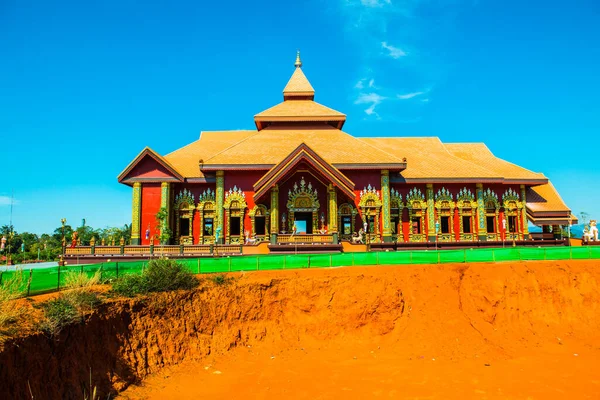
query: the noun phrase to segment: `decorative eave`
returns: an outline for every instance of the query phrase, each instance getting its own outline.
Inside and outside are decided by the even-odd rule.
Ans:
[[[184,178],[169,162],[153,150],[148,147],[143,149],[117,177],[119,183],[132,184],[135,182],[166,182],[170,181],[177,182],[183,182]],[[174,176],[167,178],[154,178],[150,177],[136,178],[127,178],[127,176],[146,156],[150,157],[172,174]]]
[[[221,170],[268,170],[273,168],[274,164],[201,164],[199,169],[203,172],[213,172]]]
[[[285,116],[263,116],[259,114],[254,117],[256,127],[259,131],[266,127],[273,122],[324,122],[328,123],[334,127],[341,130],[346,120],[346,115],[316,116],[299,116],[295,115]]]
[[[506,179],[507,178],[503,179],[503,184],[514,184],[533,185],[531,186],[538,185],[547,184],[549,179],[545,178],[533,179]]]
[[[278,164],[273,167],[260,179],[254,185],[255,199],[259,198],[275,185],[279,179],[292,170],[296,165],[302,161],[306,161],[308,163],[327,178],[343,193],[352,198],[356,197],[353,191],[355,184],[336,168],[326,161],[304,143],[302,143]]]
[[[430,183],[500,183],[500,184],[504,182],[502,178],[480,178],[474,177],[452,178],[405,178],[401,176],[400,177],[390,178],[390,182],[395,183],[425,184]]]
[[[339,163],[332,163],[333,166],[340,170],[382,170],[401,171],[407,168],[407,162],[402,162],[400,163],[354,163],[350,164],[346,163],[343,164]]]
[[[558,215],[545,215],[551,213],[531,213],[529,209],[527,209],[527,217],[529,221],[536,225],[575,225],[578,223],[578,218],[574,216],[571,212],[563,213],[557,213]]]

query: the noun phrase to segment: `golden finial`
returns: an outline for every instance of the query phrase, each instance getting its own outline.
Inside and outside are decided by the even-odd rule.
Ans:
[[[300,57],[300,52],[298,49],[297,54],[295,65],[295,67],[298,68],[302,67],[302,63]]]

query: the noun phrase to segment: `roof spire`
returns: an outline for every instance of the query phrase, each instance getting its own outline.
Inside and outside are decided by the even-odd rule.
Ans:
[[[297,55],[295,64],[294,64],[296,68],[298,68],[302,67],[302,63],[300,57],[300,52],[301,51],[297,50]]]

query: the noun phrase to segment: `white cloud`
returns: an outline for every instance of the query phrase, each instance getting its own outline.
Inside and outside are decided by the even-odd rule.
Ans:
[[[364,87],[364,82],[363,84],[364,79],[363,79],[359,81],[355,84],[355,88],[358,89],[363,89]]]
[[[377,117],[378,115],[374,110],[377,104],[372,104],[371,106],[364,110],[367,115],[371,115],[375,114]]]
[[[391,0],[360,0],[361,4],[364,6],[368,7],[377,8],[382,7],[387,4],[391,4]]]
[[[386,49],[389,53],[388,55],[393,58],[396,59],[408,55],[403,50],[397,47],[390,45],[388,45],[385,41],[381,43],[382,48]]]
[[[428,98],[424,98],[426,99],[423,99],[420,101],[425,103],[430,101],[430,99]]]
[[[0,206],[10,206],[11,204],[11,197],[7,196],[0,196]],[[17,200],[13,200],[12,203],[13,204],[17,204],[18,202]]]
[[[403,100],[410,99],[423,94],[424,92],[419,91],[419,92],[408,93],[403,95],[397,95],[398,98]]]
[[[361,93],[355,101],[355,104],[370,104],[369,107],[364,110],[367,115],[374,115],[379,116],[375,111],[375,107],[387,98],[376,93]]]
[[[374,88],[375,87],[374,84],[374,79],[372,79],[368,82],[370,83],[368,84],[370,88]]]
[[[361,104],[372,103],[379,104],[384,100],[387,98],[376,93],[372,93],[364,94],[366,93],[361,93],[357,99],[356,98],[355,104]]]

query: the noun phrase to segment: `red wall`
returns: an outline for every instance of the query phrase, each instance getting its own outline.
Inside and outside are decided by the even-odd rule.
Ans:
[[[358,211],[355,222],[355,230],[357,231],[363,228],[363,218],[358,205],[360,201],[360,192],[370,185],[381,193],[381,170],[347,170],[342,172],[355,183],[355,199],[353,199],[354,204]],[[383,232],[383,222],[381,217],[379,223],[379,231]],[[338,204],[345,202],[338,198]]]
[[[150,244],[150,240],[146,238],[146,231],[150,226],[150,237],[153,235],[158,238],[159,231],[155,217],[160,209],[161,199],[161,183],[144,183],[142,185],[141,220],[140,232],[141,236],[141,244],[146,245]],[[159,243],[157,239],[155,243]]]
[[[152,158],[150,156],[146,156],[132,169],[125,179],[130,178],[164,178],[173,177],[173,174],[169,172],[166,168],[161,165]]]

